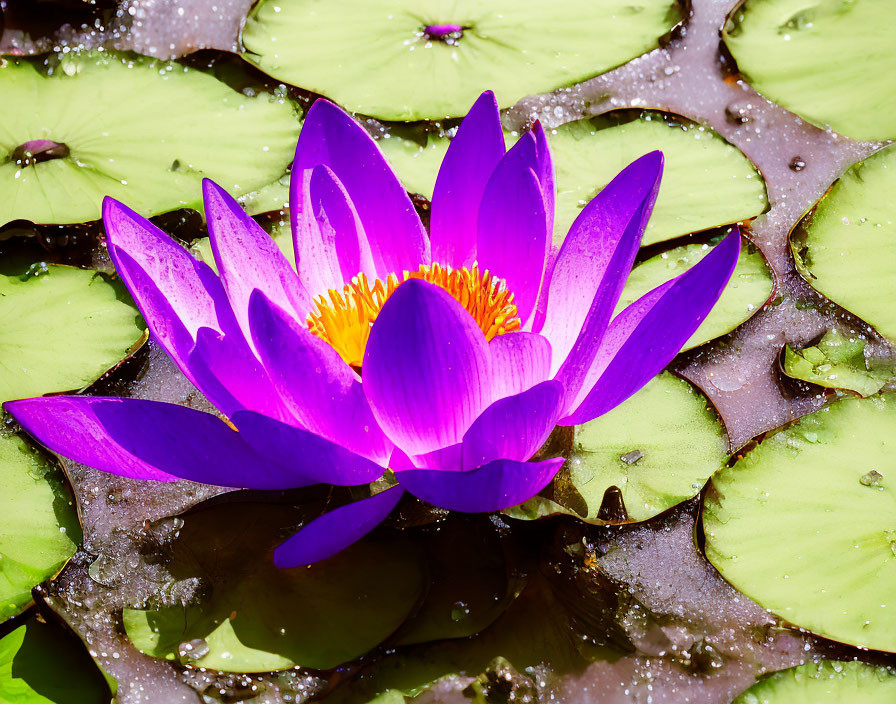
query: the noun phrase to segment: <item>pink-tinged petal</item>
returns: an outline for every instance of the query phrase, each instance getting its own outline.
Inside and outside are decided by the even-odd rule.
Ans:
[[[147,220],[117,201],[107,197],[103,203],[103,218],[107,234],[108,250],[118,273],[129,290],[154,336],[177,363],[183,364],[191,346],[186,349],[179,338],[194,340],[197,331],[204,326],[226,334],[236,326],[222,283],[209,266],[196,260],[181,246]]]
[[[363,388],[381,428],[392,441],[410,455],[418,455],[459,442],[470,425],[491,400],[491,361],[484,335],[466,310],[444,290],[418,279],[411,279],[401,284],[386,302],[372,327],[363,362]]]
[[[269,234],[260,227],[224,189],[208,179],[203,179],[204,201],[212,250],[233,311],[247,341],[249,337],[248,312],[250,295],[256,289],[262,291],[269,299],[299,320],[303,320],[311,306],[311,298],[300,282],[298,276]]]
[[[209,328],[199,328],[195,345],[189,356],[187,365],[195,384],[220,411],[228,417],[239,410],[253,410],[278,418],[286,418],[278,396],[261,363],[253,354],[241,336],[224,336]]]
[[[415,270],[422,264],[429,262],[429,244],[424,229],[409,197],[370,136],[347,113],[328,101],[322,99],[315,102],[306,116],[297,146],[290,189],[290,209],[294,236],[297,241],[309,230],[304,221],[314,218],[303,196],[304,172],[319,165],[326,165],[336,175],[348,194],[361,221],[369,243],[373,262],[379,277],[384,279],[388,274]],[[297,260],[301,259],[301,247],[296,247]]]
[[[136,479],[173,481],[177,478],[221,486],[269,490],[279,490],[303,486],[311,483],[301,475],[299,467],[269,462],[253,451],[239,434],[216,416],[173,404],[135,399],[57,396],[10,402],[5,407],[27,431],[52,451],[105,472]]]
[[[463,121],[451,143],[439,170],[433,193],[430,226],[432,249],[432,260],[442,265],[458,268],[472,265],[476,257],[476,247],[478,214],[484,191],[489,178],[505,153],[505,148],[497,102],[492,91],[486,91],[476,101]]]
[[[290,425],[252,411],[238,411],[232,418],[233,424],[239,429],[241,438],[261,456],[273,463],[280,463],[293,467],[303,478],[306,484],[323,483],[347,486],[366,484],[378,479],[384,471],[384,467],[310,431]]]
[[[540,122],[536,121],[531,130],[535,138],[536,156],[538,167],[536,173],[538,177],[544,199],[548,234],[552,237],[554,220],[555,202],[555,187],[554,168],[546,136]]]
[[[497,460],[473,471],[461,472],[433,470],[409,470],[395,473],[399,484],[418,498],[438,507],[461,512],[474,513],[498,511],[520,504],[535,495],[551,481],[564,462],[564,458],[556,458],[537,463],[516,461],[505,459]]]
[[[551,239],[542,191],[536,170],[540,168],[535,153],[535,136],[530,132],[522,136],[496,167],[485,188],[479,213],[477,229],[477,259],[479,266],[505,281],[508,289],[513,293],[521,321],[525,324],[534,310],[542,280],[547,253]]]
[[[662,153],[652,152],[629,165],[589,203],[576,220],[562,246],[552,273],[545,322],[541,332],[550,341],[553,353],[552,368],[557,370],[555,377],[564,384],[571,400],[578,392],[592,363],[633,263],[659,188],[663,164]]]
[[[300,531],[277,547],[274,552],[274,564],[280,568],[289,568],[309,565],[336,554],[366,535],[383,521],[399,502],[405,492],[396,485],[369,498],[329,511],[306,525]]]
[[[736,229],[698,263],[683,274],[646,295],[624,310],[614,321],[604,343],[607,347],[598,354],[598,362],[605,367],[596,382],[576,409],[560,422],[564,425],[584,423],[612,409],[637,391],[667,365],[704,320],[720,296],[732,274],[740,253],[740,237]]]
[[[372,413],[358,376],[327,343],[312,334],[257,291],[250,300],[250,325],[255,346],[278,396],[291,416],[303,427],[378,463],[386,464],[394,446],[383,433]]]
[[[526,332],[514,332],[495,337],[489,344],[489,349],[492,360],[493,380],[493,398],[498,399],[520,393],[549,378],[552,352],[549,341],[539,334]]]
[[[302,171],[292,170],[290,185],[291,201],[290,211],[296,266],[299,279],[303,286],[314,298],[325,293],[331,289],[339,290],[343,282],[340,274],[337,255],[331,242],[325,242],[319,219],[322,215],[320,203],[313,200],[311,185],[315,172],[326,167],[319,166]]]
[[[519,394],[498,400],[489,406],[476,420],[464,436],[462,443],[462,466],[465,471],[481,467],[495,460],[506,459],[525,461],[533,457],[545,442],[559,420],[563,395],[563,387],[557,381],[545,381]]]

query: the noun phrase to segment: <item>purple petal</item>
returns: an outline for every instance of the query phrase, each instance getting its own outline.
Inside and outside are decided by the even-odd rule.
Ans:
[[[723,291],[736,265],[740,250],[740,237],[736,229],[699,262],[685,273],[642,297],[617,316],[604,343],[607,347],[598,356],[598,363],[605,366],[597,381],[577,408],[562,421],[563,426],[584,423],[612,409],[637,391],[667,365],[704,320]]]
[[[549,378],[552,352],[550,345],[546,338],[538,334],[525,332],[514,332],[495,337],[489,344],[489,349],[492,360],[493,378],[493,398],[498,399],[520,393]]]
[[[207,265],[194,259],[186,250],[147,220],[117,201],[107,197],[103,203],[103,218],[107,234],[108,249],[117,272],[129,290],[155,338],[183,370],[198,329],[206,326],[223,334],[236,330],[236,324],[220,280]]]
[[[378,276],[383,279],[389,274],[415,270],[422,264],[429,262],[429,245],[424,229],[409,197],[388,165],[372,138],[346,113],[328,101],[322,99],[315,102],[306,116],[297,146],[290,189],[290,207],[293,232],[297,242],[307,228],[301,221],[314,217],[303,198],[304,172],[322,164],[330,168],[344,186],[359,216],[365,230]],[[301,248],[296,246],[297,262],[301,257]]]
[[[365,484],[374,481],[382,475],[384,467],[310,431],[290,425],[252,411],[241,411],[234,414],[232,421],[239,430],[243,440],[260,455],[271,462],[292,467],[304,480],[304,484],[324,483],[349,486]]]
[[[552,237],[555,206],[555,191],[554,168],[546,137],[540,121],[536,121],[531,130],[535,138],[536,156],[538,167],[536,173],[538,177],[544,199],[548,234]]]
[[[495,169],[486,186],[482,199],[477,228],[477,260],[480,266],[505,281],[508,289],[513,293],[521,321],[525,324],[533,311],[542,281],[546,257],[551,239],[543,196],[536,169],[541,169],[536,156],[536,137],[530,132],[524,135],[505,156]]]
[[[508,459],[522,461],[529,460],[541,448],[556,425],[560,415],[563,387],[556,381],[545,381],[522,393],[498,400],[489,406],[476,420],[464,436],[462,443],[462,466],[464,470],[477,468],[499,459]]]
[[[485,337],[468,312],[453,298],[440,288],[417,279],[412,279],[401,284],[384,305],[372,327],[363,362],[363,388],[380,426],[389,438],[408,454],[416,455],[457,443],[475,419],[491,400],[491,362]]]
[[[241,436],[216,416],[173,404],[135,399],[57,396],[10,402],[5,406],[27,431],[52,451],[84,464],[112,474],[137,479],[172,481],[178,478],[221,486],[268,490],[281,490],[311,484],[295,468],[265,460],[251,449]]]
[[[366,535],[384,520],[399,502],[404,493],[400,487],[394,486],[366,499],[329,511],[306,525],[297,533],[278,546],[274,552],[274,564],[280,568],[289,568],[309,565],[336,554]]]
[[[248,311],[250,294],[256,289],[262,291],[269,299],[299,320],[303,320],[311,306],[311,298],[299,281],[298,276],[273,240],[242,208],[226,191],[209,179],[203,179],[204,201],[212,250],[233,311],[246,338],[249,339]]]
[[[505,148],[497,102],[492,91],[486,91],[476,101],[465,118],[450,145],[440,168],[433,192],[430,226],[432,249],[432,260],[443,265],[458,268],[472,265],[476,257],[476,235],[479,210],[486,184],[505,152]]]
[[[461,512],[474,513],[503,510],[527,500],[536,494],[551,481],[564,462],[562,457],[537,463],[500,459],[470,472],[458,472],[434,470],[411,470],[396,472],[398,483],[418,498],[438,507]]]
[[[663,160],[661,152],[652,152],[629,165],[589,203],[575,221],[559,252],[551,277],[545,322],[541,332],[550,342],[553,354],[551,367],[557,371],[556,378],[562,382],[572,397],[577,393],[593,360],[632,265],[653,206],[661,179]]]
[[[258,291],[253,294],[250,304],[250,325],[255,346],[276,392],[291,415],[301,426],[376,462],[386,464],[393,446],[381,430],[372,413],[357,375],[327,343],[310,333],[307,328],[296,323]]]
[[[255,357],[242,337],[224,336],[209,328],[199,328],[195,345],[189,356],[187,363],[195,384],[220,411],[228,417],[238,410],[253,410],[279,418],[286,418],[276,392],[259,360]]]

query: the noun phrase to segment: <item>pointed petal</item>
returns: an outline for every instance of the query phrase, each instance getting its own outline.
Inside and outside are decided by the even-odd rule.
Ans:
[[[477,258],[480,267],[505,280],[507,287],[513,294],[521,321],[526,323],[534,309],[543,276],[546,257],[551,238],[545,208],[545,204],[536,169],[540,169],[535,151],[535,136],[530,132],[523,135],[496,167],[485,188],[478,217]]]
[[[547,221],[547,230],[550,238],[552,237],[555,208],[555,187],[554,168],[546,136],[540,122],[536,121],[531,130],[535,138],[536,153],[538,168],[536,172],[541,188],[545,204],[545,210]]]
[[[551,343],[553,353],[552,368],[573,398],[584,380],[630,271],[659,188],[663,161],[661,152],[652,152],[627,167],[589,203],[576,220],[560,250],[552,273],[545,322],[541,332]]]
[[[302,193],[304,172],[321,164],[330,168],[344,186],[359,216],[367,235],[378,276],[384,279],[388,274],[416,270],[420,264],[429,263],[429,246],[424,229],[410,199],[370,136],[348,115],[329,101],[321,99],[316,101],[307,114],[297,146],[290,189],[290,208],[294,236],[298,239],[308,227],[301,222],[314,216],[308,211]],[[297,246],[297,261],[302,254]]]
[[[669,363],[706,317],[723,291],[736,265],[740,250],[740,237],[736,229],[698,263],[679,277],[647,294],[620,313],[605,341],[600,355],[601,363],[606,365],[596,384],[592,387],[580,405],[562,421],[563,426],[584,423],[612,409],[637,391]]]
[[[491,362],[485,337],[471,316],[446,291],[420,280],[412,279],[401,284],[384,305],[372,327],[363,362],[363,387],[376,418],[388,437],[408,454],[418,455],[459,442],[470,425],[491,400]]]
[[[516,461],[504,459],[495,461],[473,471],[459,472],[432,470],[411,470],[396,472],[399,484],[417,497],[437,507],[468,513],[491,512],[505,509],[523,502],[535,495],[551,481],[564,462],[564,458],[556,458],[537,463]]]
[[[252,411],[241,411],[234,414],[232,421],[247,444],[261,456],[275,463],[281,463],[294,468],[297,473],[305,479],[305,484],[323,483],[350,486],[369,483],[380,477],[384,470],[382,466],[310,431],[287,424]]]
[[[298,320],[303,320],[312,306],[310,296],[301,284],[297,275],[270,235],[261,228],[224,189],[208,179],[203,179],[204,201],[212,250],[232,309],[247,340],[250,336],[248,321],[249,298],[253,290],[260,290],[272,301]]]
[[[559,419],[563,390],[561,385],[554,381],[545,381],[522,393],[498,400],[489,406],[476,420],[464,436],[462,444],[462,465],[464,470],[477,468],[499,459],[526,461],[533,457],[546,441]]]
[[[250,301],[250,325],[256,349],[279,397],[293,418],[303,427],[378,463],[386,464],[393,447],[380,428],[373,415],[357,375],[328,344],[294,321],[257,290]]]
[[[438,174],[433,193],[430,226],[433,262],[457,268],[472,265],[476,257],[476,238],[478,215],[486,183],[505,152],[505,148],[497,102],[492,91],[486,91],[475,102],[451,142]]]
[[[181,246],[147,220],[117,201],[107,197],[103,203],[103,219],[107,234],[108,250],[117,272],[129,290],[152,333],[169,355],[182,369],[200,327],[208,327],[224,334],[235,329],[235,321],[221,282],[209,266],[196,260]]]
[[[550,345],[546,338],[535,333],[523,332],[514,332],[495,337],[489,344],[489,351],[492,359],[493,381],[493,398],[498,399],[520,393],[549,378],[552,352]]]
[[[219,486],[281,490],[310,484],[295,468],[265,460],[251,449],[239,434],[216,416],[173,404],[135,399],[57,396],[31,399],[7,403],[6,407],[26,430],[52,451],[105,472],[136,479],[172,481],[178,478]]]
[[[289,568],[309,565],[336,554],[366,535],[384,520],[398,503],[404,493],[400,487],[396,486],[385,490],[371,497],[330,511],[306,525],[300,531],[277,547],[274,552],[274,564],[280,568]]]

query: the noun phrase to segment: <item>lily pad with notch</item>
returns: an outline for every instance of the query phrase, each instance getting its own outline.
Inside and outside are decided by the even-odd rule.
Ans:
[[[185,207],[201,209],[201,179],[212,178],[235,195],[247,194],[281,178],[291,160],[299,129],[296,107],[284,97],[262,92],[250,97],[235,90],[208,73],[176,63],[153,61],[144,57],[106,52],[66,55],[62,60],[10,59],[0,69],[0,125],[0,224],[19,219],[46,224],[77,223],[99,219],[103,197],[109,195],[123,201],[146,217]]]
[[[893,40],[892,8],[875,0],[748,0],[732,15],[724,34],[724,41],[748,81],[763,95],[820,127],[829,126],[838,132],[860,140],[876,140],[896,137],[896,93],[892,88],[892,76],[896,69],[896,44]]]
[[[732,704],[838,704],[845,701],[851,704],[888,704],[896,699],[896,673],[890,668],[870,665],[859,661],[840,662],[836,661],[822,661],[818,663],[810,663],[778,672],[762,680],[738,697]]]
[[[180,579],[198,579],[207,587],[198,603],[144,610],[126,609],[122,616],[128,637],[141,650],[154,657],[178,660],[192,665],[231,672],[260,672],[298,667],[329,669],[366,653],[395,632],[417,606],[424,593],[424,576],[421,557],[412,543],[399,536],[376,536],[367,538],[331,558],[306,568],[278,569],[273,565],[272,550],[303,518],[301,511],[287,504],[227,501],[197,508],[184,516],[184,525],[172,549],[170,568],[173,574]]]
[[[751,219],[768,209],[765,185],[758,171],[743,154],[711,129],[670,114],[651,111],[639,112],[623,110],[588,119],[571,122],[546,132],[556,171],[556,209],[554,242],[561,242],[575,219],[587,203],[627,165],[649,151],[662,150],[665,160],[664,173],[657,201],[643,240],[643,244],[651,244],[688,234]],[[436,133],[397,129],[390,137],[379,139],[379,145],[408,190],[430,198],[438,170],[450,140]],[[509,146],[517,138],[508,132],[505,136]]]
[[[554,90],[607,71],[651,49],[683,18],[678,4],[667,0],[641,0],[637,3],[612,0],[568,0],[559,7],[532,0],[460,0],[450,3],[421,3],[417,0],[346,0],[336,3],[319,0],[263,0],[252,9],[243,31],[244,58],[278,80],[324,95],[352,111],[383,119],[405,121],[463,116],[483,90],[493,90],[501,107],[508,107],[527,95]]]
[[[896,426],[896,394],[889,393],[867,399],[845,398],[805,417],[763,440],[738,461],[713,477],[703,504],[703,527],[706,557],[734,587],[786,621],[833,640],[870,649],[896,652],[896,486],[892,443]]]
[[[896,147],[891,146],[880,151],[847,171],[793,233],[791,242],[798,269],[814,288],[868,323],[889,339],[896,341],[896,246],[896,206],[892,195],[896,190]]]
[[[55,575],[74,553],[81,540],[81,532],[72,494],[61,472],[45,457],[30,447],[25,440],[17,435],[1,435],[0,440],[0,571],[0,622],[23,611],[32,600],[32,588]]]
[[[145,325],[122,285],[95,271],[38,263],[19,276],[0,276],[0,401],[37,396],[45,393],[79,389],[90,384],[134,351],[144,340]]]
[[[724,428],[706,398],[687,382],[669,373],[663,373],[626,401],[603,416],[575,428],[573,449],[550,499],[539,496],[507,512],[514,518],[532,519],[555,513],[570,513],[592,524],[644,521],[698,494],[709,477],[726,463],[729,445]],[[621,501],[621,506],[612,511],[608,501]],[[572,500],[563,494],[574,494]]]

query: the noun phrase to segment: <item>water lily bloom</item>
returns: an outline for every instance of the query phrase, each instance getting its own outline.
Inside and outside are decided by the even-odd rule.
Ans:
[[[612,318],[657,194],[664,159],[655,151],[630,164],[582,210],[557,253],[551,250],[554,203],[553,169],[545,135],[538,123],[506,153],[496,102],[489,92],[476,102],[451,144],[436,180],[428,234],[406,192],[367,133],[335,105],[320,99],[309,110],[297,147],[290,186],[290,214],[295,250],[295,269],[264,230],[222,189],[206,179],[204,197],[213,254],[220,276],[145,219],[115,200],[106,199],[103,212],[109,252],[157,342],[218,410],[220,416],[170,404],[137,399],[64,396],[19,400],[5,406],[26,429],[52,451],[104,471],[136,479],[172,481],[179,478],[230,487],[275,491],[315,484],[366,485],[390,469],[397,483],[371,497],[337,508],[311,522],[274,552],[280,566],[306,565],[338,552],[382,522],[406,491],[433,505],[462,512],[491,512],[527,501],[550,482],[565,460],[530,461],[556,426],[587,422],[621,403],[665,367],[707,315],[733,272],[740,248],[739,234],[731,233],[692,269],[655,289]]]

